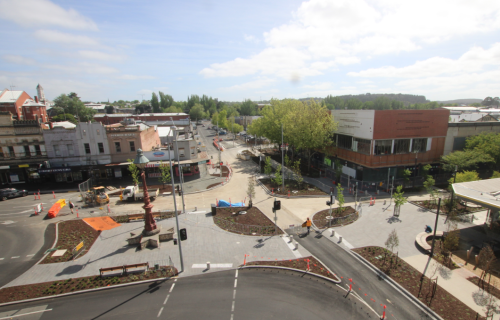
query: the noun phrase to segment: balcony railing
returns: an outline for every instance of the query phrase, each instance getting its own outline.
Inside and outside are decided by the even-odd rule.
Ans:
[[[45,151],[37,151],[35,152],[22,152],[18,153],[8,152],[0,153],[0,158],[1,160],[12,159],[29,159],[39,157],[47,157],[47,152]]]

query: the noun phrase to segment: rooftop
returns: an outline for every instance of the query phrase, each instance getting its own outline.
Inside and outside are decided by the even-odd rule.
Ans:
[[[495,179],[490,179],[468,182],[456,183],[452,184],[452,188],[457,196],[466,200],[482,205],[483,207],[500,209],[500,177]]]
[[[23,92],[24,91],[16,91],[4,90],[1,96],[0,97],[0,103],[9,103],[16,102],[19,98]]]

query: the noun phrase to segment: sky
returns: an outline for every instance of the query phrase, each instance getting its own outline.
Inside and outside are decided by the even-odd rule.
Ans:
[[[190,94],[206,95],[225,101],[261,100],[291,98],[322,97],[329,95],[376,93],[400,93],[422,95],[432,101],[500,96],[500,0],[426,0],[412,1],[390,0],[273,0],[234,1],[224,0],[195,0],[189,1],[167,0],[0,0],[0,89],[23,90],[34,97],[37,84],[42,85],[49,100],[63,93],[75,92],[86,102],[150,99],[153,91],[172,95],[175,101],[185,101]]]

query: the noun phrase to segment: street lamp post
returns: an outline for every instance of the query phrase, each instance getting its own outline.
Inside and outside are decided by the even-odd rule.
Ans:
[[[145,167],[149,161],[143,154],[142,149],[138,149],[136,158],[134,159],[134,163],[141,171],[141,175],[143,183],[143,188],[144,204],[143,208],[145,209],[145,226],[143,232],[144,235],[149,236],[154,235],[160,232],[160,230],[157,226],[153,216],[152,211],[153,205],[151,204],[146,182]]]
[[[453,207],[454,195],[454,190],[452,185],[451,187],[452,193],[451,197],[450,206],[450,212]],[[456,177],[458,169],[458,166],[455,166],[454,177],[454,181],[453,183],[457,182],[456,181]]]
[[[171,129],[174,133],[174,138],[177,156],[177,161],[179,173],[180,190],[181,194],[182,204],[183,208],[183,212],[185,212],[185,207],[184,196],[182,180],[182,169],[180,165],[180,157],[178,149],[177,137],[177,133],[176,132],[177,128],[174,124],[171,128]],[[175,193],[175,189],[174,188],[173,193]],[[171,119],[173,123],[173,119],[171,117]],[[172,178],[173,180],[173,175]]]
[[[418,152],[416,149],[415,154],[415,162],[414,177],[414,184],[413,186],[415,189],[416,185],[417,169],[417,162],[418,156]]]
[[[175,191],[174,176],[173,172],[172,159],[170,151],[170,145],[169,148],[169,156],[170,172],[171,176],[172,192],[174,205],[174,209],[176,221],[176,229],[178,237],[180,238],[179,224],[177,208],[176,203],[176,196]],[[181,266],[181,271],[179,272],[183,272],[184,270],[183,257],[182,253],[181,242],[179,238],[177,242],[179,247],[180,262]]]

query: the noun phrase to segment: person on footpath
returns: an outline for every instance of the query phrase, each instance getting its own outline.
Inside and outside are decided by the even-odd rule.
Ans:
[[[310,229],[312,225],[312,221],[308,218],[307,217],[306,224],[307,230],[307,234],[311,233],[310,232]]]
[[[71,211],[71,214],[74,214],[73,210],[74,206],[74,205],[70,200],[69,203],[69,207]]]

